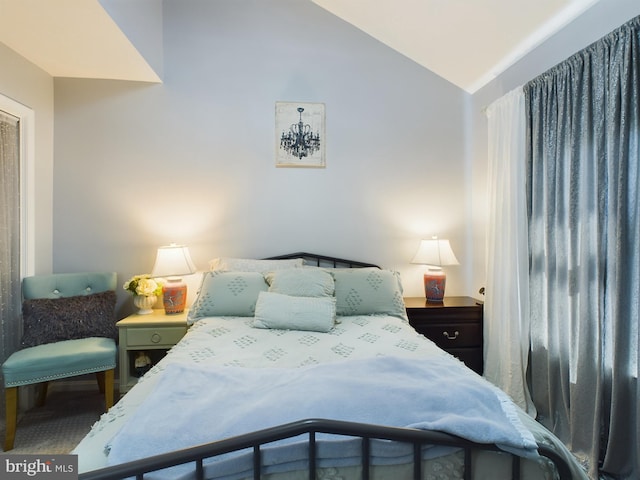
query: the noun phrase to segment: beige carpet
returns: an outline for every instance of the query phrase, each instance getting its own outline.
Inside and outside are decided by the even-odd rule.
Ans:
[[[39,453],[54,454],[69,453],[89,431],[91,427],[99,418],[103,412],[104,406],[104,400],[97,387],[78,390],[57,390],[52,382],[45,406],[31,409],[19,415],[14,449],[8,453],[41,454]],[[4,401],[1,401],[0,431],[2,436],[0,447],[4,445],[5,420]]]

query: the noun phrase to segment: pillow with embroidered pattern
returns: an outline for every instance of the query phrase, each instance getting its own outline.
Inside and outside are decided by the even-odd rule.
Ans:
[[[305,262],[302,258],[274,260],[264,259],[249,259],[241,258],[224,257],[211,260],[209,264],[211,271],[223,270],[228,271],[257,272],[264,273],[275,270],[294,268],[301,268]]]
[[[188,323],[192,323],[199,318],[210,316],[253,316],[258,295],[261,291],[266,291],[268,286],[262,274],[257,272],[242,272],[210,271],[204,273],[202,283],[196,298],[189,310]]]
[[[278,270],[265,274],[265,278],[269,286],[269,292],[279,293],[289,295],[301,297],[310,297],[333,296],[335,291],[335,286],[333,278],[328,272],[320,268],[294,268],[290,269]]]
[[[343,269],[331,269],[330,272],[335,282],[335,294],[337,305],[337,315],[343,316],[375,314],[385,314],[398,317],[407,321],[406,311],[402,294],[402,287],[399,274],[393,271],[374,268],[347,268]]]

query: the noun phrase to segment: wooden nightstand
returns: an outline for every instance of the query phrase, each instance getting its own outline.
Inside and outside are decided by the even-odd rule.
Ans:
[[[483,309],[482,302],[470,297],[445,297],[443,303],[428,303],[424,297],[409,297],[404,300],[410,324],[419,332],[434,342],[441,348],[460,359],[469,367],[481,375],[483,371]]]
[[[135,366],[135,358],[139,352],[145,352],[150,359],[152,364],[156,363],[166,354],[167,350],[173,346],[183,337],[187,330],[187,311],[179,314],[166,315],[163,309],[157,309],[151,314],[145,315],[133,314],[117,322],[119,334],[119,380],[120,394],[126,393],[137,381]]]

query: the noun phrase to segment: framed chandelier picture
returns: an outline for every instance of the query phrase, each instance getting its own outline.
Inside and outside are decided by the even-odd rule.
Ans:
[[[276,151],[276,167],[292,167],[325,168],[325,153],[326,147],[325,124],[325,105],[321,103],[308,103],[276,102],[275,117]]]

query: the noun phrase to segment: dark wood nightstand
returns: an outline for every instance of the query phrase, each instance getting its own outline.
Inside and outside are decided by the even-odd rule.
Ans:
[[[470,297],[445,297],[443,303],[428,303],[424,297],[408,297],[404,300],[410,324],[419,332],[434,342],[441,348],[460,359],[470,368],[481,375],[483,371],[483,307],[482,302]]]

